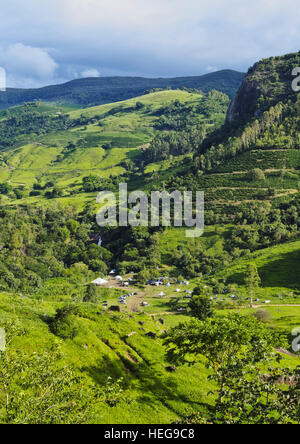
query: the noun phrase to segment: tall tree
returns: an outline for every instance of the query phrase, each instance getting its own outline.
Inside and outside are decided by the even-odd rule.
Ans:
[[[247,272],[245,279],[245,283],[250,292],[251,300],[251,308],[253,305],[253,303],[255,291],[257,291],[260,285],[261,281],[261,279],[259,275],[258,270],[255,264],[251,263],[248,267]]]

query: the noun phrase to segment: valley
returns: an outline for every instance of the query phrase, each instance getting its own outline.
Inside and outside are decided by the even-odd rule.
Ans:
[[[5,404],[7,386],[0,383],[0,423],[95,423],[100,424],[299,423],[299,349],[293,348],[293,330],[300,327],[300,183],[299,94],[289,93],[287,72],[300,61],[299,53],[261,61],[250,69],[233,103],[223,90],[164,89],[116,102],[82,108],[82,104],[39,101],[19,104],[0,112],[0,326],[8,330],[10,360],[0,359],[0,376],[17,375],[11,386],[11,407]],[[119,184],[126,182],[130,191],[205,191],[205,232],[201,238],[187,239],[184,227],[99,227],[96,222],[96,194],[105,190],[117,193]],[[44,376],[49,368],[49,386],[45,378],[40,382],[42,389],[33,383],[39,367],[33,359],[39,353]],[[61,391],[71,402],[67,404],[51,391],[64,368]],[[247,97],[245,83],[250,82],[257,93]],[[91,284],[97,277],[106,280],[104,286]],[[49,356],[54,349],[59,357],[54,363]],[[23,415],[27,405],[32,405],[31,416]],[[246,404],[240,408],[240,392]],[[88,400],[86,404],[79,386]]]

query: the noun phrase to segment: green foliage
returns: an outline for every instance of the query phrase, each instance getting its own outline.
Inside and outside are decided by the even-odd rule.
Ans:
[[[98,295],[97,288],[94,284],[89,284],[86,288],[86,293],[83,300],[84,302],[97,303],[98,299]]]
[[[265,179],[265,175],[263,171],[261,169],[257,168],[252,170],[247,174],[247,176],[248,180],[253,182],[260,181],[264,181]]]
[[[65,130],[70,128],[70,122],[68,116],[61,114],[57,116],[50,115],[47,113],[42,113],[38,112],[36,104],[27,104],[16,113],[10,115],[10,111],[7,112],[6,118],[0,121],[0,131],[1,135],[0,142],[0,148],[4,148],[9,147],[15,143],[18,137],[23,135],[24,133],[29,134],[45,134],[49,132],[56,131]]]
[[[100,176],[95,176],[89,175],[91,176],[85,177],[83,179],[83,185],[82,189],[86,192],[105,191],[115,191],[116,187],[111,179],[105,179],[98,177]]]
[[[217,91],[212,91],[207,94],[196,104],[187,105],[181,103],[177,100],[170,105],[159,109],[155,112],[161,117],[155,122],[155,129],[166,131],[156,136],[149,147],[144,153],[144,158],[146,163],[156,162],[166,160],[173,156],[178,156],[190,153],[196,151],[203,142],[208,132],[216,128],[222,124],[229,104],[229,100],[227,96]]]
[[[216,396],[216,402],[209,415],[205,419],[199,414],[187,419],[187,423],[242,424],[276,424],[299,423],[299,367],[294,373],[277,367],[281,358],[273,352],[273,348],[284,344],[284,340],[276,335],[252,316],[242,316],[237,313],[226,317],[215,318],[203,322],[195,321],[188,324],[181,324],[167,333],[165,337],[165,344],[167,348],[167,355],[171,362],[180,363],[188,362],[190,364],[204,356],[212,374],[209,378],[216,383],[217,388],[214,392]],[[288,388],[283,388],[277,383],[293,381]]]
[[[1,185],[0,183],[0,194],[4,194],[7,195],[11,190],[12,192],[12,186],[10,184],[6,183],[2,183]]]
[[[271,331],[252,316],[245,316],[238,314],[231,314],[224,317],[217,317],[201,322],[196,320],[186,324],[181,324],[168,332],[165,339],[165,343],[168,349],[167,355],[170,360],[179,363],[189,362],[191,357],[198,358],[203,355],[207,358],[209,366],[213,368],[216,364],[220,365],[226,363],[227,366],[238,357],[242,360],[251,354],[252,361],[263,358],[266,352],[270,350],[274,346],[279,346],[281,340],[277,334]]]
[[[112,262],[113,254],[103,247],[98,247],[96,243],[92,243],[91,239],[99,236],[97,227],[88,222],[84,222],[74,209],[54,206],[47,209],[37,208],[28,208],[24,210],[2,209],[0,216],[1,225],[6,228],[0,232],[1,249],[0,254],[0,286],[3,290],[12,289],[24,291],[35,291],[41,286],[42,282],[50,278],[68,276],[71,281],[75,281],[81,285],[93,277],[92,272],[106,274]]]
[[[27,335],[25,331],[13,322],[8,322],[2,325],[6,329],[7,341],[7,352],[0,352],[0,424],[78,424],[87,423],[91,417],[92,412],[96,405],[106,403],[111,406],[116,406],[122,398],[122,380],[115,382],[110,378],[106,386],[100,388],[88,384],[85,378],[70,366],[64,366],[60,364],[62,357],[59,347],[54,343],[46,352],[29,354],[20,349],[14,349],[11,345],[21,336]]]
[[[58,337],[65,340],[68,339],[73,339],[77,336],[78,332],[75,323],[75,315],[77,311],[77,307],[73,305],[66,305],[61,308],[57,309],[56,314],[51,318],[47,320],[48,325],[51,332]]]
[[[152,277],[151,272],[150,270],[143,269],[136,275],[135,279],[138,284],[145,285],[148,280]]]
[[[212,317],[214,313],[212,308],[212,304],[211,299],[205,296],[194,296],[191,300],[189,304],[189,307],[191,311],[192,316],[202,321],[206,320],[208,318]]]

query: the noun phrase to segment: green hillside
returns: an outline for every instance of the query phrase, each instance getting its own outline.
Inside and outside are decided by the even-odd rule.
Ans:
[[[202,399],[204,411],[209,401],[206,396],[208,389],[205,382],[206,371],[198,366],[191,371],[187,368],[179,370],[173,374],[167,371],[168,363],[165,358],[161,339],[153,339],[145,336],[150,330],[159,336],[164,327],[149,315],[141,313],[133,316],[99,312],[100,309],[87,304],[80,306],[80,315],[74,320],[78,332],[76,338],[64,340],[57,337],[49,331],[47,324],[43,320],[47,316],[52,316],[59,303],[21,298],[17,295],[9,295],[1,293],[0,298],[0,324],[11,319],[11,306],[14,305],[14,316],[27,332],[23,338],[16,338],[11,353],[21,347],[24,354],[34,354],[38,349],[40,354],[57,344],[63,357],[61,364],[75,367],[76,371],[83,373],[82,389],[86,391],[90,384],[105,386],[109,377],[114,381],[121,379],[122,395],[116,406],[107,401],[95,406],[91,413],[90,422],[103,424],[107,423],[118,424],[170,423],[179,419],[187,410],[191,412],[198,409],[199,399]],[[172,319],[166,318],[166,327],[172,326]],[[202,374],[200,378],[203,382],[199,386],[199,374],[200,370]],[[193,389],[198,384],[197,391]],[[189,382],[183,384],[188,378]]]
[[[123,101],[83,109],[58,103],[29,103],[2,111],[0,117],[0,328],[6,329],[8,340],[7,354],[0,352],[0,423],[101,423],[121,424],[206,423],[250,424],[299,423],[299,355],[293,331],[300,323],[300,207],[299,94],[288,93],[288,71],[298,62],[299,54],[259,62],[249,72],[231,106],[228,96],[218,91],[170,90],[157,91]],[[105,189],[117,192],[119,182],[127,182],[130,190],[205,190],[205,230],[202,238],[186,238],[184,227],[98,227],[95,216],[97,192]],[[105,280],[99,288],[92,284],[97,277]],[[269,75],[271,84],[262,88]]]
[[[76,186],[81,185],[83,177],[91,174],[105,178],[121,176],[132,172],[139,172],[142,150],[146,148],[156,134],[170,132],[164,125],[168,124],[169,117],[164,118],[164,113],[177,113],[176,125],[182,125],[187,128],[192,125],[208,132],[224,123],[226,108],[230,99],[220,93],[216,93],[216,99],[212,97],[212,109],[206,114],[197,114],[197,108],[202,108],[210,96],[202,93],[191,93],[183,91],[164,91],[153,93],[123,102],[90,108],[62,113],[61,108],[40,103],[29,105],[19,108],[11,108],[2,119],[2,124],[7,129],[7,121],[15,125],[15,120],[20,121],[14,133],[12,127],[9,135],[3,137],[3,151],[0,155],[0,181],[9,183],[12,187],[23,186],[29,191],[36,182],[43,186],[48,182],[52,182],[64,188],[66,195],[77,190]],[[21,125],[25,125],[24,132],[19,134]],[[27,135],[26,131],[31,125],[32,131]],[[31,114],[31,121],[27,122]]]

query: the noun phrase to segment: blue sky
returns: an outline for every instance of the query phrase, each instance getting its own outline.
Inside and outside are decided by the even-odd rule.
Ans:
[[[300,50],[300,9],[294,0],[165,0],[8,0],[0,0],[0,66],[6,69],[8,86],[31,87],[63,82],[71,79],[89,76],[132,75],[155,77],[198,75],[226,68],[244,71],[258,59]]]

